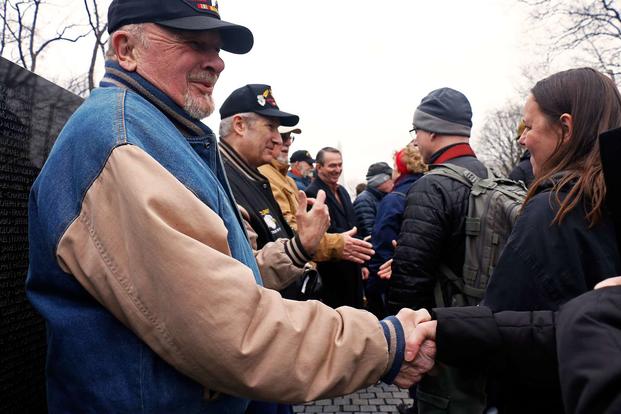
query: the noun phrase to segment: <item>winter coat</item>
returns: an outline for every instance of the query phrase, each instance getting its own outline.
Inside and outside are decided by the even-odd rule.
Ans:
[[[615,286],[587,292],[563,305],[559,311],[506,311],[493,313],[487,306],[433,309],[432,314],[437,321],[436,343],[437,347],[436,361],[467,369],[488,369],[495,384],[500,384],[502,393],[495,404],[501,413],[564,413],[571,414],[616,413],[621,412],[621,350],[621,287]]]
[[[599,289],[582,295],[563,306],[558,319],[556,333],[558,357],[562,394],[567,414],[621,413],[621,285]]]
[[[508,177],[509,178],[516,181],[523,181],[526,186],[529,188],[534,179],[534,176],[531,162],[530,161],[530,151],[525,151],[520,159],[519,163],[515,166],[509,174]]]
[[[378,189],[367,187],[354,201],[353,206],[356,217],[357,235],[362,238],[369,236],[372,232],[376,217],[377,207],[386,194]]]
[[[556,310],[560,305],[581,294],[593,289],[594,285],[603,279],[621,274],[621,259],[618,252],[615,232],[611,218],[605,210],[599,223],[591,227],[585,216],[586,205],[580,204],[569,212],[560,224],[551,224],[559,205],[551,191],[552,182],[541,187],[539,191],[525,206],[515,225],[494,271],[483,302],[494,311],[509,310]],[[565,197],[571,186],[566,186],[560,193],[561,198]]]
[[[408,193],[405,211],[392,266],[392,276],[389,283],[388,296],[388,307],[391,312],[395,312],[404,307],[429,309],[435,307],[434,289],[438,276],[437,271],[439,263],[445,263],[456,275],[461,275],[464,260],[465,242],[465,219],[467,212],[469,189],[465,184],[444,176],[436,175],[426,175],[414,183]],[[480,177],[486,177],[487,169],[475,156],[461,156],[448,160],[448,162],[468,169]],[[431,162],[439,157],[451,147],[447,147],[432,156]],[[447,304],[451,293],[448,286],[444,291]]]
[[[551,191],[553,183],[549,182],[541,187],[538,192],[525,206],[515,225],[494,271],[483,302],[495,312],[506,310],[516,311],[557,310],[561,305],[593,288],[595,284],[604,279],[621,274],[621,259],[618,252],[613,224],[606,210],[599,222],[591,228],[585,216],[586,205],[580,204],[569,212],[560,224],[551,224],[559,205]],[[542,385],[536,377],[517,375],[512,370],[521,370],[520,366],[512,366],[511,377],[502,382],[499,393],[511,404],[531,404],[550,408],[548,412],[562,412],[559,381],[550,379],[549,386]],[[559,192],[562,200],[572,185],[568,185]],[[525,389],[529,392],[511,396],[514,389]]]
[[[341,306],[362,307],[363,290],[360,266],[350,261],[342,260],[318,263],[317,268],[322,276],[323,286],[322,300],[328,305],[335,308]],[[305,190],[308,197],[316,197],[319,190],[324,190],[326,194],[326,204],[329,210],[331,221],[328,233],[339,233],[349,230],[355,226],[355,215],[349,195],[343,186],[338,185],[339,202],[333,192],[318,176]]]

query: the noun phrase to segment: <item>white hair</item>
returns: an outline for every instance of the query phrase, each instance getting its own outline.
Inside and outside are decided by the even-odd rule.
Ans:
[[[233,120],[234,116],[240,116],[247,124],[251,125],[258,120],[258,116],[252,112],[241,113],[235,114],[226,118],[222,119],[219,126],[219,135],[221,139],[225,139],[233,133]]]
[[[132,36],[136,38],[139,44],[143,49],[147,49],[149,47],[147,38],[144,34],[144,27],[145,23],[141,23],[139,24],[130,24],[124,25],[118,28],[115,32],[121,30],[129,32]],[[112,33],[109,38],[108,43],[106,54],[106,60],[117,60],[116,52],[112,44]]]

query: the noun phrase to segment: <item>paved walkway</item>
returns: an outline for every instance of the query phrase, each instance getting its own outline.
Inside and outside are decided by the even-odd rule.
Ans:
[[[394,386],[390,386],[382,383],[343,397],[316,401],[310,404],[294,406],[294,413],[330,413],[334,414],[345,413],[367,413],[371,412],[388,413],[398,413],[396,406],[402,403],[412,405],[412,400],[409,396],[407,391]]]

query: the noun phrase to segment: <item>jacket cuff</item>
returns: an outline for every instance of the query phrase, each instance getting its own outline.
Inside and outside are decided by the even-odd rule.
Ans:
[[[388,346],[389,358],[387,371],[381,379],[384,382],[391,385],[392,383],[400,371],[404,359],[405,345],[405,337],[402,325],[398,319],[394,316],[390,316],[380,321]]]
[[[308,262],[312,260],[312,256],[308,254],[304,248],[298,235],[296,233],[295,237],[285,242],[284,248],[285,252],[290,259],[292,263],[296,266],[301,268]]]

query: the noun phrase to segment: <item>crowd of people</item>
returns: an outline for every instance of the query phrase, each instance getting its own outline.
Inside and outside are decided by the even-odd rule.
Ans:
[[[393,166],[381,161],[369,166],[365,186],[354,201],[340,182],[344,157],[337,148],[323,147],[314,157],[305,149],[288,154],[293,140],[302,136],[298,116],[281,110],[269,84],[247,84],[233,91],[218,109],[221,119],[218,136],[200,121],[216,109],[211,96],[224,64],[219,52],[249,53],[255,40],[248,28],[221,20],[217,2],[174,0],[113,0],[108,11],[109,48],[104,79],[65,125],[32,189],[29,204],[30,264],[26,286],[29,298],[48,325],[47,391],[49,412],[240,413],[287,414],[293,403],[343,395],[381,381],[409,389],[417,404],[398,408],[403,413],[540,413],[620,412],[619,320],[621,259],[611,212],[605,204],[606,193],[597,138],[603,132],[621,126],[621,96],[613,80],[591,68],[563,71],[537,82],[526,99],[520,142],[529,151],[533,177],[526,200],[494,270],[481,306],[455,306],[456,281],[442,277],[440,269],[463,276],[469,186],[433,170],[451,164],[483,179],[491,173],[471,149],[472,110],[465,94],[447,87],[431,91],[414,110],[411,141],[394,153]]]

